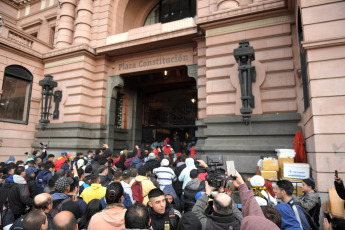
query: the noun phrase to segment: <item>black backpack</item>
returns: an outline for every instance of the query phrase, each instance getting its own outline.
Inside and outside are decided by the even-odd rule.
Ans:
[[[175,230],[177,229],[177,225],[178,225],[175,214],[174,209],[175,208],[171,208],[169,211],[169,216],[170,224],[172,225],[172,229]]]
[[[70,198],[66,198],[60,202],[54,207],[52,209],[50,212],[50,214],[52,217],[53,218],[60,212],[62,211],[62,205],[70,200]]]
[[[291,204],[289,202],[289,204],[291,208],[295,205],[299,205],[305,216],[309,224],[311,229],[314,230],[319,230],[319,226],[318,219],[320,218],[317,218],[317,223],[316,220],[302,207],[300,202],[295,202]],[[317,208],[318,204],[316,204],[316,205],[312,210],[315,208]],[[319,206],[319,211],[320,209],[320,204]]]

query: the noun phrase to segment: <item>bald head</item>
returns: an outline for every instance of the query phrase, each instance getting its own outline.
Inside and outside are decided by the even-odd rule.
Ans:
[[[50,194],[46,193],[42,193],[36,196],[35,195],[34,202],[34,209],[41,210],[48,213],[52,208],[53,205],[52,200],[52,196]]]
[[[232,213],[233,205],[233,203],[231,198],[229,195],[222,193],[218,193],[215,197],[213,202],[215,211],[219,214],[224,215],[228,215]]]
[[[77,222],[75,217],[71,212],[67,211],[62,211],[56,215],[53,220],[53,230],[74,230],[78,229],[77,226]]]

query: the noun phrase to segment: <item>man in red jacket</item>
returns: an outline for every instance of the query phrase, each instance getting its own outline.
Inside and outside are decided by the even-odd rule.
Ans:
[[[61,153],[60,157],[55,160],[54,163],[55,168],[55,172],[58,171],[65,162],[67,158],[67,151],[66,153],[65,151]]]

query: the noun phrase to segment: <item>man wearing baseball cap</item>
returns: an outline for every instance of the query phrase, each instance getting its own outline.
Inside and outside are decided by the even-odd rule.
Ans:
[[[35,169],[31,167],[30,166],[27,170],[26,168],[26,179],[28,186],[31,199],[32,198],[34,198],[38,193],[37,185],[35,181]]]
[[[297,198],[296,201],[300,203],[302,207],[306,209],[307,212],[309,212],[310,216],[313,217],[315,223],[319,223],[319,216],[321,205],[321,200],[318,193],[315,190],[315,181],[312,177],[305,179],[302,180],[302,187],[303,195]]]

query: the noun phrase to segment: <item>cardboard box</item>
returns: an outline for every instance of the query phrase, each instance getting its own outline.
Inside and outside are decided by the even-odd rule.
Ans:
[[[287,180],[293,182],[302,182],[303,179],[289,178],[281,177],[281,180]]]
[[[302,188],[301,189],[301,184],[299,184],[301,183],[297,184],[297,186],[294,186],[294,190],[298,190],[297,191],[297,196],[299,196],[303,195]],[[295,195],[295,191],[294,192]]]
[[[269,159],[264,159],[263,162],[263,171],[277,171],[279,170],[278,161],[277,159],[273,159],[267,160]]]
[[[310,172],[310,168],[309,164],[305,163],[285,163],[283,164],[284,172],[284,178],[291,178],[302,179],[309,178]]]
[[[261,175],[264,179],[271,180],[276,180],[278,179],[278,175],[277,171],[261,171]]]
[[[279,168],[283,168],[283,164],[286,163],[294,163],[294,158],[288,157],[278,157],[278,164]]]

